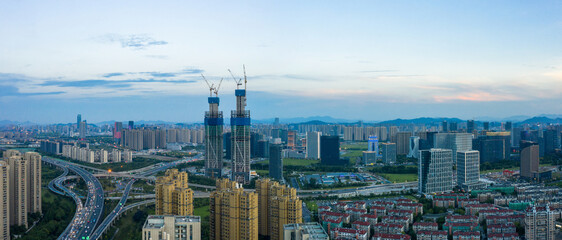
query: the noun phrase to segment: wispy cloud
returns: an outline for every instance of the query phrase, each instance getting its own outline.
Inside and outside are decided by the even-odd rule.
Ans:
[[[20,92],[18,88],[13,86],[0,85],[0,97],[13,96],[29,96],[48,95],[56,95],[66,93],[62,91],[50,92]]]
[[[143,50],[149,47],[154,46],[165,45],[169,42],[162,40],[157,40],[147,34],[134,34],[123,36],[125,35],[113,34],[107,34],[97,38],[95,38],[102,42],[106,42],[111,43],[117,42],[121,44],[121,47],[126,48],[130,48],[136,50]]]
[[[117,73],[109,73],[102,75],[103,77],[108,78],[114,77],[116,76],[120,76],[124,75],[124,73],[120,73],[116,72]]]

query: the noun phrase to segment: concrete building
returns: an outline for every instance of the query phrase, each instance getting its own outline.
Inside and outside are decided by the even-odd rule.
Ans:
[[[320,154],[321,164],[324,165],[345,165],[346,162],[341,160],[340,157],[340,148],[339,137],[337,136],[321,136],[320,139],[321,142],[320,147]]]
[[[26,180],[28,183],[28,189],[27,193],[28,197],[27,207],[28,213],[42,212],[41,191],[41,187],[42,183],[41,176],[42,167],[41,162],[41,155],[35,152],[26,152],[23,156],[24,159],[28,168]]]
[[[283,161],[282,154],[283,148],[281,144],[271,144],[269,150],[269,176],[274,179],[280,181],[284,180],[283,179]]]
[[[539,170],[539,147],[536,143],[530,142],[521,143],[520,160],[520,176],[529,179],[533,179],[535,175]]]
[[[9,171],[9,167],[8,163],[4,161],[0,161],[0,230],[1,236],[0,234],[0,239],[5,240],[10,240],[10,198],[9,194],[10,184]]]
[[[158,177],[156,181],[155,187],[156,205],[155,209],[157,215],[193,215],[193,191],[188,186],[188,174],[185,172],[180,172],[176,169],[168,169],[165,174],[165,176]]]
[[[410,138],[412,135],[412,133],[410,132],[399,132],[397,133],[396,142],[396,154],[399,155],[405,155],[409,153],[409,144]]]
[[[208,97],[209,111],[205,111],[205,117],[204,121],[205,125],[205,175],[214,178],[219,178],[222,176],[223,158],[223,130],[224,120],[222,111],[218,110],[220,99],[217,97]]]
[[[284,229],[283,240],[329,240],[329,236],[322,227],[321,223],[315,222],[310,222],[308,223],[302,223],[288,224],[284,225]]]
[[[320,140],[321,132],[307,132],[306,137],[306,158],[311,159],[319,159],[320,157]]]
[[[381,143],[381,148],[382,162],[388,164],[392,164],[396,162],[397,148],[397,144],[393,143]]]
[[[236,103],[236,110],[231,112],[231,154],[232,159],[231,176],[231,180],[236,181],[240,183],[247,184],[250,182],[250,128],[251,122],[249,110],[245,110],[246,104],[246,89],[235,89]]]
[[[212,192],[210,196],[210,239],[217,240],[219,239],[224,240],[234,239],[247,240],[253,240],[258,239],[258,198],[256,192],[246,192],[241,188],[237,182],[226,179],[218,179],[216,191]]]
[[[87,122],[85,121],[81,121],[79,124],[79,138],[84,139],[86,137],[87,133]]]
[[[555,224],[554,217],[554,213],[548,205],[542,207],[534,206],[530,207],[526,210],[525,219],[525,238],[528,240],[554,240]]]
[[[471,190],[476,187],[480,186],[480,172],[479,168],[480,164],[479,152],[474,150],[470,151],[461,151],[457,152],[457,185],[464,189],[468,189]]]
[[[188,240],[201,240],[201,218],[197,216],[151,215],[149,215],[142,228],[142,240]]]
[[[407,157],[412,158],[419,158],[419,143],[420,137],[418,136],[412,136],[410,137],[409,146],[409,152],[407,156]]]
[[[285,224],[302,223],[302,201],[296,196],[296,189],[281,185],[278,182],[267,179],[258,179],[256,182],[256,192],[258,195],[258,204],[259,234],[263,236],[267,236],[272,240],[279,240],[283,239],[283,227]]]
[[[450,149],[452,150],[452,156],[454,166],[456,163],[456,153],[459,151],[467,151],[472,150],[472,135],[467,133],[438,133],[434,135],[433,148]]]
[[[363,164],[366,165],[372,164],[376,163],[377,157],[377,153],[373,151],[363,151],[363,157],[362,155]]]
[[[418,191],[425,194],[447,192],[453,191],[453,173],[452,150],[448,149],[444,149],[432,148],[433,149],[420,151],[418,181],[419,182]]]

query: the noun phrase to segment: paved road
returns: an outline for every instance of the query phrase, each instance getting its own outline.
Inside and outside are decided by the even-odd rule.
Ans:
[[[79,167],[75,164],[43,156],[42,160],[49,163],[53,164],[62,168],[66,168],[80,176],[85,182],[88,188],[88,193],[84,205],[74,193],[63,186],[62,181],[63,180],[55,182],[56,185],[74,198],[77,204],[77,208],[73,219],[65,231],[60,235],[58,239],[82,239],[82,237],[87,240],[95,228],[103,211],[104,199],[104,194],[101,183],[89,172]]]
[[[125,188],[124,193],[121,199],[117,205],[114,209],[103,221],[93,233],[89,238],[94,240],[97,239],[105,232],[106,228],[110,226],[111,222],[120,214],[125,206],[128,197],[130,192],[131,188],[135,181],[135,179],[131,179],[127,184]]]

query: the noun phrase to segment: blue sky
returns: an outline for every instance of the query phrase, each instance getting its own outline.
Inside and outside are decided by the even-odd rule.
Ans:
[[[254,118],[289,117],[327,115],[339,118],[373,120],[435,116],[469,118],[562,113],[562,2],[558,1],[175,1],[80,1],[72,2],[50,1],[3,1],[0,7],[0,119],[45,123],[58,122],[74,122],[77,112],[90,122],[110,120],[162,120],[182,122],[200,121],[206,106],[207,87],[200,77],[201,72],[210,80],[215,81],[225,78],[221,88],[221,110],[227,112],[234,108],[234,90],[236,86],[227,71],[228,67],[238,76],[242,76],[242,64],[246,64],[248,77],[248,106]]]

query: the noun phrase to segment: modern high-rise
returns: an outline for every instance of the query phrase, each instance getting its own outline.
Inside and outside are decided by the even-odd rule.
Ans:
[[[41,187],[42,183],[41,176],[42,167],[41,162],[41,155],[35,152],[28,152],[23,155],[24,160],[25,160],[28,167],[26,182],[27,181],[29,182],[27,196],[28,194],[28,203],[27,205],[28,213],[42,212],[41,191]]]
[[[419,145],[420,137],[418,136],[412,136],[410,137],[409,146],[409,152],[407,156],[407,157],[412,158],[419,158],[419,149],[420,151]]]
[[[449,132],[449,126],[447,121],[445,119],[442,123],[442,132]]]
[[[555,152],[555,149],[559,149],[560,147],[560,132],[554,129],[549,129],[551,130],[547,130],[543,131],[544,145],[544,151],[547,155],[548,154]]]
[[[250,110],[245,110],[246,104],[246,89],[235,89],[236,103],[236,110],[231,111],[231,138],[232,142],[231,147],[232,148],[231,153],[232,163],[231,172],[231,180],[246,184],[250,182],[250,124],[251,126]]]
[[[142,229],[142,240],[155,240],[159,239],[166,240],[201,240],[201,216],[189,216],[167,215],[149,215],[145,222]]]
[[[478,187],[480,183],[480,164],[479,151],[472,150],[470,151],[461,151],[457,152],[457,185],[464,189],[472,190],[474,188]]]
[[[8,158],[8,163],[10,167],[10,180],[9,178],[10,186],[10,202],[11,206],[10,219],[10,225],[24,225],[26,229],[28,227],[27,218],[27,205],[28,197],[27,193],[28,189],[28,183],[25,179],[27,175],[27,167],[23,159],[20,154],[19,156],[13,156]]]
[[[283,148],[281,144],[271,144],[269,147],[269,176],[274,179],[280,181],[284,180],[283,179],[283,165],[282,152]]]
[[[472,135],[467,133],[438,133],[434,135],[433,149],[434,148],[451,149],[452,151],[453,164],[456,164],[456,152],[461,151],[467,151],[472,150]]]
[[[432,148],[433,149],[420,151],[420,155],[418,169],[418,192],[426,194],[448,192],[452,191],[453,187],[453,169],[452,150],[448,149],[444,149]]]
[[[472,133],[474,132],[475,128],[475,124],[474,120],[467,120],[467,133],[473,134]]]
[[[224,123],[222,111],[218,110],[220,101],[219,97],[208,97],[209,111],[205,111],[205,175],[209,177],[218,178],[222,177],[223,157],[223,127]]]
[[[176,169],[168,169],[165,174],[165,176],[158,177],[155,186],[156,208],[155,206],[156,215],[193,215],[193,191],[188,186],[188,174],[185,172],[180,172]]]
[[[376,136],[369,136],[368,141],[368,147],[367,151],[369,151],[376,152],[378,155],[379,149],[379,144],[378,137]]]
[[[309,159],[319,159],[320,157],[320,140],[321,132],[307,132],[306,135],[306,157]]]
[[[399,155],[404,155],[408,154],[409,150],[409,144],[410,138],[412,135],[412,133],[410,132],[399,132],[397,133],[396,144],[396,153]]]
[[[77,123],[76,127],[79,128],[80,127],[80,123],[82,122],[81,118],[81,114],[77,114]]]
[[[527,209],[525,215],[525,239],[530,240],[554,240],[555,228],[555,212],[550,209],[549,205],[544,206],[532,206]]]
[[[483,122],[483,129],[487,131],[490,129],[490,123],[488,122]]]
[[[4,161],[0,161],[0,235],[0,239],[5,240],[10,240],[10,197],[9,193],[10,185],[9,168],[8,163]]]
[[[210,216],[209,220],[210,228],[210,240],[228,240],[232,239],[249,240],[253,240],[258,239],[258,198],[256,192],[245,192],[243,188],[239,186],[237,182],[226,179],[217,179],[216,184],[216,190],[210,194]]]
[[[522,142],[520,145],[521,150],[520,151],[520,176],[529,179],[533,179],[535,175],[539,170],[539,145],[533,142]]]
[[[121,122],[114,122],[113,135],[114,139],[119,143],[120,143],[121,137],[121,132],[123,128],[123,123]]]
[[[128,124],[128,128],[129,130],[134,129],[134,121],[129,121]]]
[[[86,137],[87,133],[87,122],[85,121],[83,121],[79,123],[79,138],[84,139]]]
[[[380,145],[381,147],[382,162],[386,164],[392,164],[396,162],[396,158],[397,154],[396,147],[397,144],[393,143],[383,143]]]
[[[320,157],[322,165],[345,165],[345,161],[340,160],[340,145],[338,136],[320,136]]]
[[[283,239],[283,228],[285,224],[302,223],[302,201],[296,196],[296,189],[281,185],[278,182],[267,179],[258,179],[256,182],[256,191],[258,195],[258,203],[259,235],[268,236],[272,240],[278,240]]]

